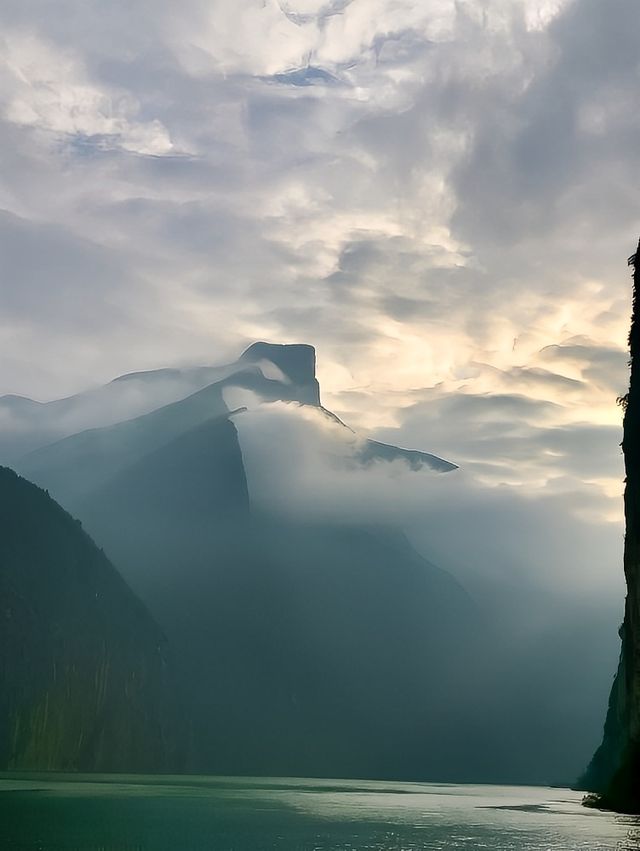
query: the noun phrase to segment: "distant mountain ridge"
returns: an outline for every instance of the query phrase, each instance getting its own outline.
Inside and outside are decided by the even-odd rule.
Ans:
[[[161,369],[122,375],[105,385],[65,398],[42,403],[22,396],[8,395],[0,397],[0,462],[9,463],[28,452],[82,431],[114,424],[143,415],[171,403],[179,401],[213,384],[232,379],[234,384],[251,386],[258,375],[279,384],[281,388],[277,395],[311,404],[319,404],[319,390],[315,375],[315,352],[311,346],[280,347],[272,344],[254,344],[247,349],[236,362],[222,366]],[[288,363],[294,374],[291,378],[277,366],[274,360],[263,358],[265,345],[272,353],[272,358],[286,364],[287,356],[281,350],[291,348],[295,350],[288,358]],[[311,350],[312,358],[308,352],[300,354],[298,349]],[[299,362],[302,357],[306,370],[301,370]],[[284,385],[289,385],[289,390],[283,391]],[[263,375],[265,366],[269,375]]]
[[[40,413],[38,423],[29,433],[31,442],[42,444],[12,459],[12,464],[25,475],[47,488],[66,505],[94,488],[95,482],[84,484],[84,459],[90,455],[100,461],[102,484],[121,467],[124,441],[131,461],[139,451],[158,447],[187,428],[194,427],[210,418],[232,413],[224,398],[224,390],[237,388],[255,393],[264,403],[278,401],[293,402],[324,410],[320,403],[320,391],[315,372],[315,351],[312,346],[255,343],[244,352],[236,363],[227,366],[175,371],[162,370],[122,376],[99,390],[44,405],[33,403]],[[113,388],[135,385],[136,408],[148,408],[150,403],[143,404],[143,386],[159,384],[163,387],[162,399],[169,395],[179,398],[106,426],[83,429],[51,441],[44,439],[47,433],[60,433],[69,428],[77,417],[86,421],[89,416],[78,413],[88,409],[99,399],[93,418],[100,417],[104,407],[109,407],[109,419],[113,418],[129,396],[124,392],[113,405]],[[405,449],[365,439],[354,453],[354,459],[366,465],[379,461],[404,461],[414,470],[424,467],[439,472],[453,471],[457,466],[427,452]],[[156,401],[160,398],[153,389],[149,395]],[[0,461],[3,448],[2,434],[0,430]],[[14,454],[7,449],[5,436],[4,450],[10,457]],[[334,414],[326,413],[347,428]],[[0,410],[3,402],[13,397],[1,397]],[[190,392],[202,382],[203,387]]]

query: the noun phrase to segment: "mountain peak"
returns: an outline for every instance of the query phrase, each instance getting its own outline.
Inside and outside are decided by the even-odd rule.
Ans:
[[[266,360],[275,365],[291,383],[296,388],[298,401],[315,406],[320,406],[320,395],[319,386],[315,376],[316,360],[315,348],[311,345],[305,344],[276,344],[260,341],[249,346],[240,357],[238,363],[257,363]]]
[[[247,348],[240,357],[240,361],[257,362],[261,360],[268,360],[275,364],[294,384],[306,384],[315,380],[316,353],[313,346],[306,344],[277,344],[259,341],[254,343]]]

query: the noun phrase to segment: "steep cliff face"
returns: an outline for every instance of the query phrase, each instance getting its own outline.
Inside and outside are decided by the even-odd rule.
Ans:
[[[175,730],[168,711],[165,641],[159,628],[102,552],[94,544],[78,523],[44,492],[7,468],[0,467],[0,766],[4,768],[140,771],[176,767]]]
[[[598,802],[603,806],[616,810],[635,813],[640,812],[640,301],[640,241],[637,252],[628,260],[633,269],[633,300],[631,326],[629,336],[630,362],[630,381],[628,393],[622,401],[624,407],[623,440],[622,444],[626,472],[624,502],[626,529],[624,551],[624,567],[627,589],[624,621],[620,632],[622,643],[620,662],[611,693],[602,744],[596,753],[580,785],[599,794]]]

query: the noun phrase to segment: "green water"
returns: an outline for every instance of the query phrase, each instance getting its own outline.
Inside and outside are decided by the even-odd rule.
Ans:
[[[640,851],[640,821],[580,807],[581,794],[569,791],[543,788],[313,780],[186,777],[42,775],[4,774],[0,776],[0,848],[22,851],[260,851],[267,848],[294,851],[413,851],[420,849],[491,849],[495,851],[596,851]]]

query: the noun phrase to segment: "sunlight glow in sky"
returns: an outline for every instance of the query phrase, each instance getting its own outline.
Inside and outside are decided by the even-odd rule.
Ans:
[[[638,240],[637,34],[640,10],[635,0],[462,0],[251,0],[111,2],[64,0],[57,4],[5,0],[0,11],[0,245],[3,267],[0,286],[0,391],[51,399],[141,368],[232,360],[253,339],[315,344],[324,404],[370,434],[448,457],[491,485],[506,484],[536,493],[566,493],[568,504],[602,521],[621,521],[620,411],[615,400],[626,388],[626,340],[630,286],[625,261]]]

